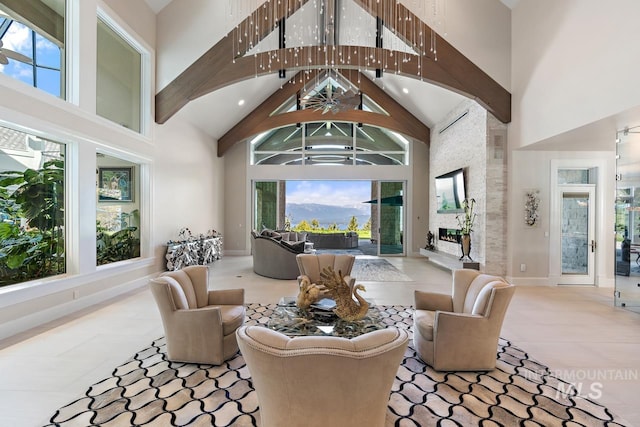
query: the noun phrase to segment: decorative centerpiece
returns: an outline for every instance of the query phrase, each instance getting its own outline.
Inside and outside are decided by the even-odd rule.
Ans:
[[[303,310],[307,310],[310,306],[318,301],[320,297],[321,291],[319,286],[311,283],[308,277],[304,276],[301,280],[299,288],[299,293],[297,297],[296,304],[297,307]]]
[[[359,320],[365,317],[369,308],[369,304],[357,291],[366,291],[365,287],[360,284],[356,285],[353,289],[345,282],[344,277],[341,271],[335,272],[331,266],[322,269],[319,285],[324,292],[336,302],[336,308],[332,311],[340,318],[347,321],[354,321]]]
[[[470,256],[471,244],[471,238],[470,234],[473,230],[473,226],[476,218],[476,214],[474,211],[475,203],[476,203],[475,199],[464,199],[462,206],[464,213],[461,215],[456,216],[460,227],[461,237],[461,245],[462,255],[459,260],[466,261],[473,261]]]

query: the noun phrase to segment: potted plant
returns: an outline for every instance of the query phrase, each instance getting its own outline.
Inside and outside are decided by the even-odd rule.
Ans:
[[[462,202],[463,214],[456,216],[460,227],[461,237],[461,243],[462,255],[460,260],[465,261],[473,261],[470,256],[471,244],[471,239],[470,234],[473,230],[473,226],[476,218],[476,214],[474,211],[475,203],[476,203],[475,199],[466,199]]]

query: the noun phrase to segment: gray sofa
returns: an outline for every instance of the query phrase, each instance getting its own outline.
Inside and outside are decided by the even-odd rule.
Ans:
[[[358,248],[358,234],[354,232],[349,232],[343,233],[330,233],[326,234],[318,233],[319,234],[312,233],[308,233],[307,240],[314,243],[314,249],[349,249]]]
[[[296,259],[296,255],[304,252],[304,240],[306,237],[306,233],[298,233],[292,232],[287,234],[267,231],[260,234],[252,230],[251,237],[253,264],[254,272],[259,275],[276,279],[295,279],[300,275]],[[301,240],[288,240],[292,238]]]

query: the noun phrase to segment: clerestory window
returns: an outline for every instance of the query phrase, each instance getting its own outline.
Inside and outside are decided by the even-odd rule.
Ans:
[[[0,72],[8,76],[42,90],[60,98],[65,98],[65,0],[0,0]]]

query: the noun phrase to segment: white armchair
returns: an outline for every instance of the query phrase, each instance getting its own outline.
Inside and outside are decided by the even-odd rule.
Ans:
[[[290,338],[278,332],[259,326],[242,326],[237,332],[239,346],[248,368],[258,397],[262,427],[304,426],[309,427],[343,426],[356,427],[384,427],[391,388],[408,344],[408,331],[394,328],[388,328],[368,333],[352,339],[321,336],[309,336]]]
[[[159,308],[165,332],[168,359],[174,361],[214,364],[219,365],[236,354],[238,350],[235,330],[243,324],[245,315],[244,300],[244,289],[222,290],[207,290],[208,266],[191,266],[177,271],[167,272],[157,278],[150,281],[150,287]]]
[[[453,278],[452,295],[415,291],[414,334],[414,345],[421,359],[438,371],[476,371],[491,370],[495,368],[499,335],[504,317],[515,288],[500,277],[483,274],[475,270],[463,269],[454,271]]]
[[[303,277],[307,277],[310,283],[317,284],[320,279],[320,274],[324,268],[331,266],[335,272],[339,271],[343,274],[345,282],[353,289],[356,279],[350,276],[355,260],[355,256],[347,254],[297,254],[296,259],[300,274],[298,277],[298,284],[300,285]]]

